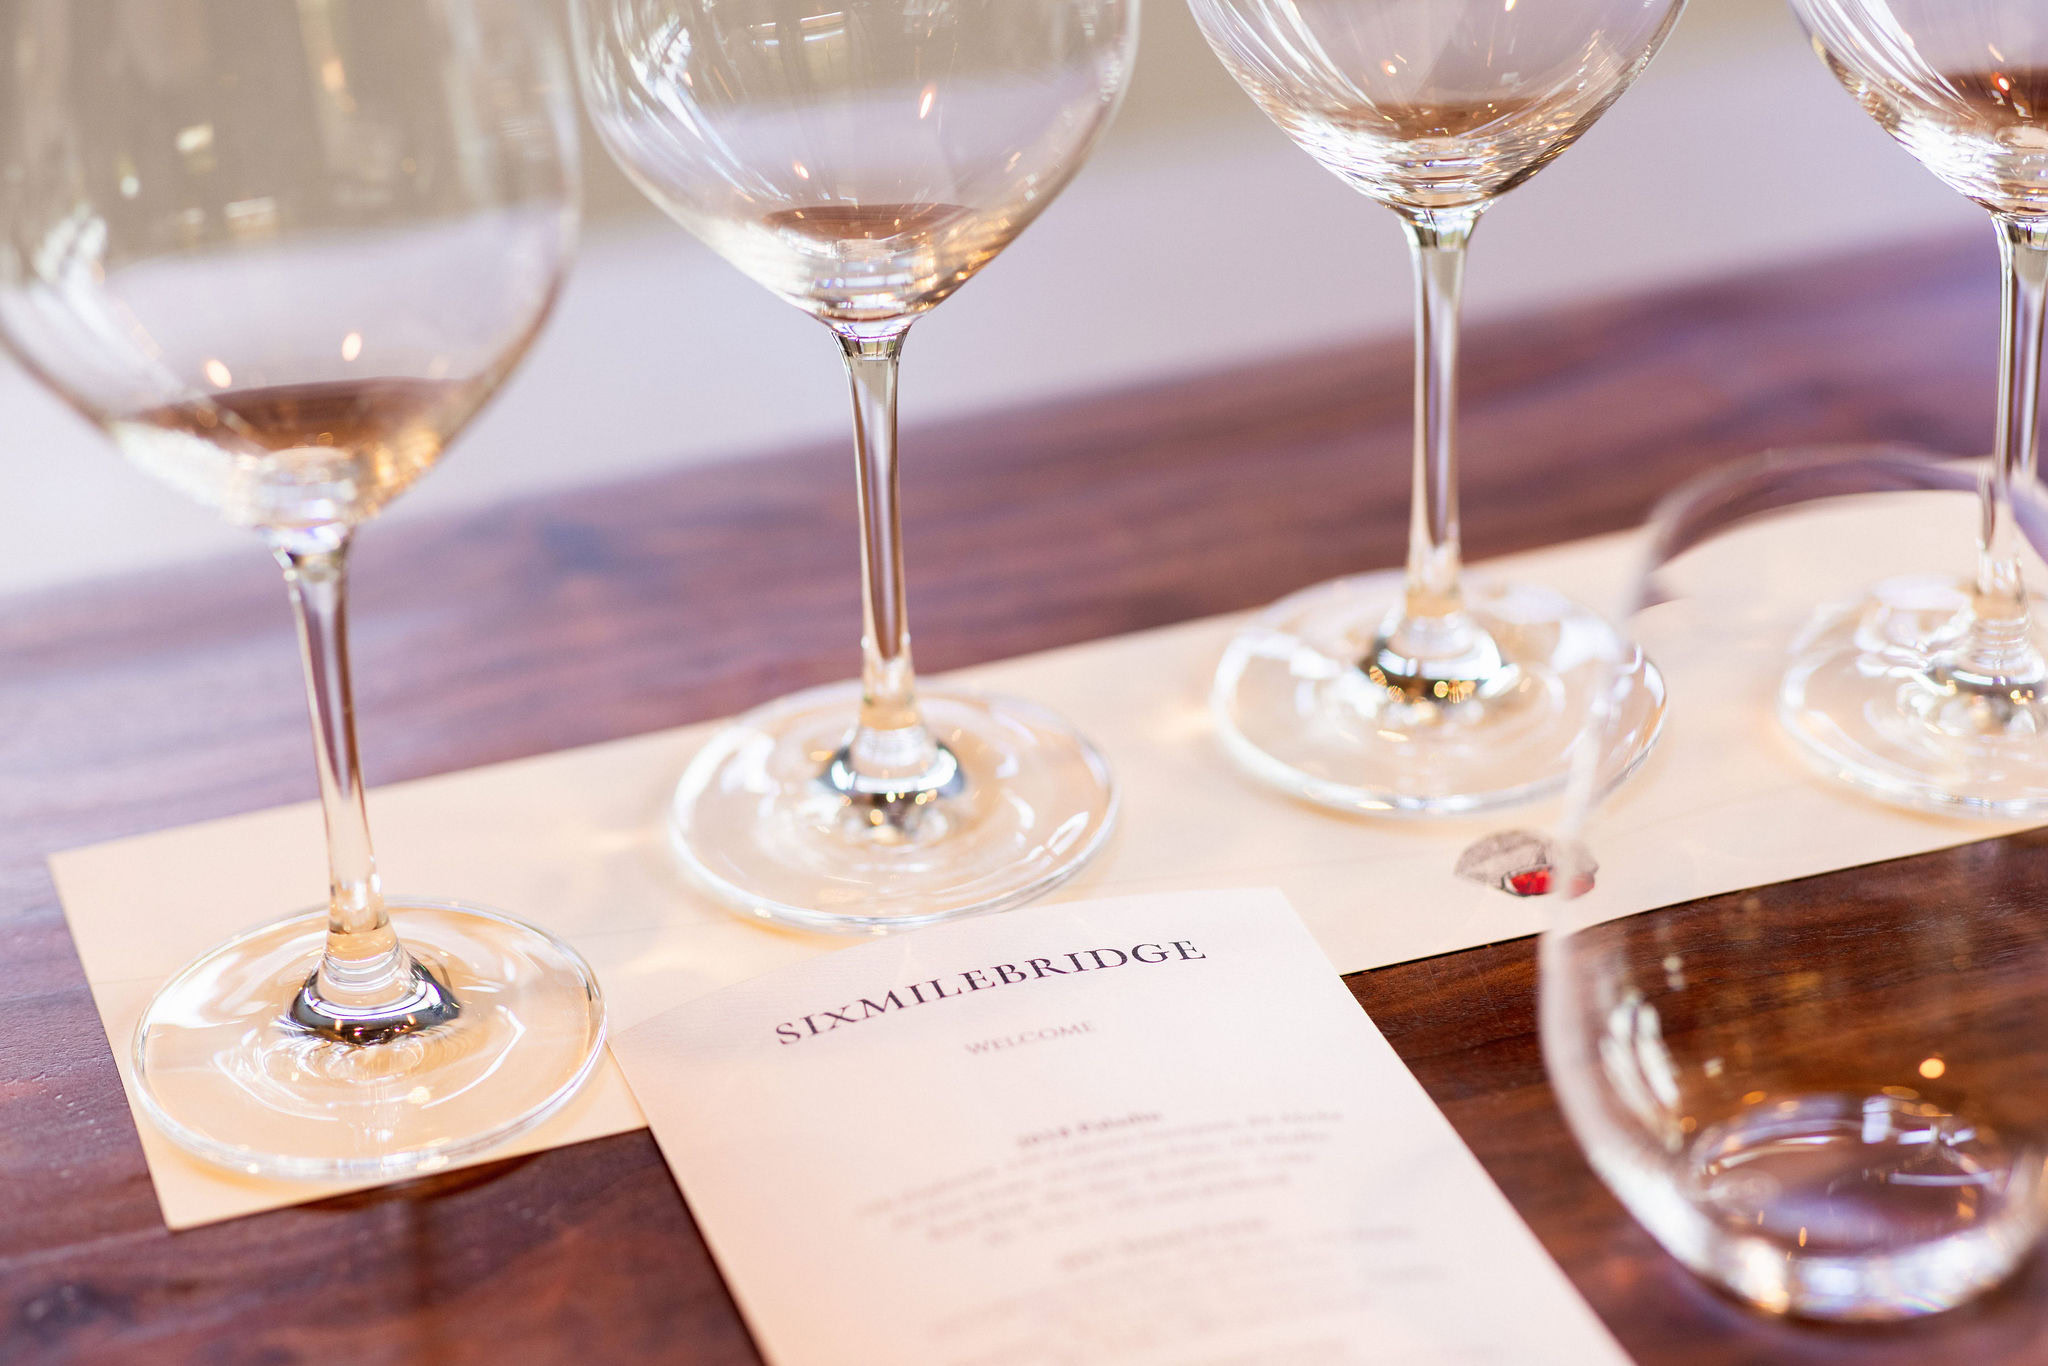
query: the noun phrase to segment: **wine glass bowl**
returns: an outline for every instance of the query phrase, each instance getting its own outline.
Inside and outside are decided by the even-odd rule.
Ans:
[[[624,170],[654,202],[756,282],[818,318],[842,325],[893,328],[947,299],[1029,224],[1074,174],[1111,114],[1127,78],[1135,34],[1135,5],[1116,0],[1060,4],[995,0],[909,6],[792,0],[735,7],[650,0],[589,0],[578,7],[585,79],[599,130]]]
[[[1410,544],[1405,573],[1356,576],[1302,590],[1267,609],[1228,646],[1216,674],[1210,705],[1224,749],[1250,774],[1291,795],[1348,812],[1430,816],[1480,811],[1528,801],[1562,787],[1587,709],[1619,645],[1598,613],[1540,586],[1463,581],[1456,479],[1456,368],[1465,247],[1483,211],[1566,149],[1621,95],[1654,55],[1678,15],[1681,0],[1569,0],[1540,4],[1471,0],[1190,0],[1208,42],[1235,79],[1290,137],[1342,180],[1401,216],[1416,270],[1416,422]],[[1661,726],[1665,695],[1655,667],[1638,652],[1627,705],[1638,749],[1617,757],[1625,773],[1647,753]]]
[[[1821,1319],[1879,1321],[1915,1317],[1958,1306],[2003,1281],[2032,1250],[2048,1221],[2041,1174],[2048,1152],[2042,1057],[2010,1046],[2012,1028],[2041,1022],[2027,985],[2048,969],[2048,947],[2031,912],[2004,898],[1948,897],[1839,904],[1816,916],[1806,891],[1722,898],[1631,919],[1551,931],[1543,948],[1544,1044],[1559,1100],[1596,1170],[1647,1231],[1694,1272],[1763,1310]]]
[[[574,250],[576,163],[563,109],[534,103],[546,56],[502,46],[494,67],[466,71],[455,43],[502,39],[502,20],[457,33],[448,11],[368,35],[352,10],[331,23],[266,18],[202,37],[178,35],[175,15],[97,3],[79,11],[106,20],[130,94],[81,109],[79,27],[27,18],[18,30],[39,64],[17,77],[13,106],[43,111],[17,128],[6,238],[13,286],[0,296],[0,319],[19,358],[53,390],[111,432],[135,463],[242,524],[267,527],[361,521],[423,474],[516,362],[548,313]],[[442,108],[400,84],[435,64],[462,84]],[[420,59],[394,55],[414,37],[430,44]],[[214,87],[199,91],[197,62],[213,68]]]
[[[249,1174],[306,1179],[386,1178],[435,1169],[532,1127],[576,1092],[601,1055],[604,1019],[598,983],[578,953],[545,932],[487,907],[386,895],[371,850],[355,736],[345,628],[346,566],[354,529],[425,474],[527,349],[548,314],[575,247],[577,156],[565,69],[546,18],[527,0],[250,6],[231,0],[28,0],[0,16],[0,339],[45,386],[106,430],[134,465],[263,536],[286,573],[306,672],[328,849],[329,904],[252,930],[192,960],[145,1007],[133,1044],[135,1094],[158,1128],[193,1154]]]
[[[2023,4],[1960,5],[1939,0],[1800,0],[1792,6],[1810,33],[1816,53],[1871,116],[1946,184],[1995,213],[2032,217],[2048,216],[2048,14]]]
[[[1351,0],[1190,0],[1213,49],[1263,111],[1316,160],[1370,198],[1422,211],[1486,203],[1525,181],[1575,141],[1627,88],[1656,51],[1679,10],[1660,0],[1571,0],[1520,9],[1490,0],[1420,4],[1363,3]]]
[[[696,882],[740,913],[800,928],[876,932],[1017,905],[1071,876],[1102,846],[1116,814],[1115,786],[1100,752],[1057,717],[1027,703],[953,690],[920,690],[912,667],[903,580],[896,418],[897,362],[908,327],[976,274],[1049,204],[1078,168],[1118,105],[1137,36],[1135,0],[577,0],[573,7],[585,94],[607,149],[656,204],[759,284],[828,325],[838,341],[854,397],[863,602],[861,682],[770,702],[734,723],[697,753],[680,780],[669,819],[678,859]]]

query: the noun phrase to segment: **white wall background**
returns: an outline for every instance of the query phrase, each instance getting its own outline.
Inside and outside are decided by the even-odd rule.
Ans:
[[[1338,184],[1261,117],[1210,56],[1181,0],[1147,0],[1140,60],[1129,100],[1092,162],[1039,224],[913,334],[905,366],[904,422],[1060,397],[1407,328],[1409,289],[1405,251],[1393,217]],[[1891,143],[1824,72],[1780,0],[1694,0],[1661,57],[1583,142],[1493,210],[1478,234],[1467,279],[1468,315],[1477,318],[1806,257],[1983,220]],[[638,201],[591,141],[590,223],[584,257],[555,320],[524,368],[438,471],[389,515],[407,517],[695,460],[734,457],[846,433],[849,422],[835,348],[822,329],[745,279]],[[100,435],[9,368],[0,368],[0,449],[11,493],[0,519],[0,593],[223,552],[255,553],[249,538],[125,467]]]

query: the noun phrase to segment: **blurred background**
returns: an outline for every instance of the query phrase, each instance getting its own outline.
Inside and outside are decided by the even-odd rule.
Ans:
[[[1147,0],[1138,68],[1126,104],[1090,163],[1040,222],[911,336],[903,378],[908,500],[915,500],[918,423],[1017,407],[1407,330],[1411,291],[1403,239],[1393,216],[1341,186],[1261,116],[1209,53],[1181,0]],[[1475,320],[1955,230],[1981,232],[1987,258],[1996,250],[1980,211],[1913,164],[1824,72],[1781,0],[1694,0],[1656,63],[1580,144],[1493,210],[1476,236],[1467,284],[1467,316]],[[583,256],[552,323],[521,370],[438,470],[389,514],[404,518],[706,459],[737,459],[806,442],[845,440],[849,421],[837,350],[823,330],[718,259],[640,200],[586,130],[587,215]],[[0,366],[0,399],[13,505],[0,526],[0,593],[48,586],[256,546],[204,508],[127,470],[102,436],[8,367]]]

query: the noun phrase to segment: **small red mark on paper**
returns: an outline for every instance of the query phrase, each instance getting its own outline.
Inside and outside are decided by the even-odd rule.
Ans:
[[[1492,833],[1464,849],[1454,869],[1458,875],[1519,897],[1540,897],[1560,889],[1558,872],[1560,861],[1570,870],[1568,885],[1561,889],[1576,897],[1592,889],[1597,866],[1583,850],[1560,845],[1537,832],[1517,830]]]

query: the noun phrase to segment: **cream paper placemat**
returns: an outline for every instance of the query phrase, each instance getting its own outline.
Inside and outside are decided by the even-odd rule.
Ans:
[[[1542,826],[1553,814],[1539,807],[1478,820],[1435,823],[1347,818],[1283,799],[1240,775],[1216,746],[1205,700],[1215,662],[1241,616],[1195,622],[965,670],[958,682],[1027,697],[1059,711],[1103,746],[1121,786],[1122,818],[1106,852],[1056,896],[1275,886],[1293,903],[1339,970],[1354,971],[1530,934],[1540,930],[1545,906],[1455,876],[1455,858],[1476,837],[1506,826]],[[369,796],[385,885],[403,893],[479,900],[533,920],[575,943],[599,971],[616,1031],[677,1003],[849,941],[768,930],[728,914],[684,883],[669,859],[661,816],[674,780],[715,722],[401,784]],[[1659,631],[1651,618],[1643,638],[1670,680],[1671,716],[1659,747],[1605,814],[1596,846],[1602,902],[1617,914],[1961,843],[2017,828],[1894,812],[1803,773],[1767,716],[1774,663],[1725,653],[1698,630]],[[131,1106],[130,1039],[152,990],[186,961],[242,929],[325,896],[320,819],[310,802],[56,854],[50,865]],[[1814,601],[1892,572],[1912,554],[1932,564],[1966,555],[1973,529],[1966,499],[1929,514],[1905,498],[1876,529],[1867,515],[1765,551],[1784,556],[1786,638]],[[167,1224],[179,1229],[298,1203],[356,1187],[256,1180],[209,1167],[178,1152],[137,1113],[142,1142]],[[1634,539],[1610,536],[1487,565],[1543,582],[1605,609],[1617,602],[1634,568]],[[479,1162],[635,1129],[644,1122],[615,1065],[607,1058],[588,1089],[548,1123]]]

